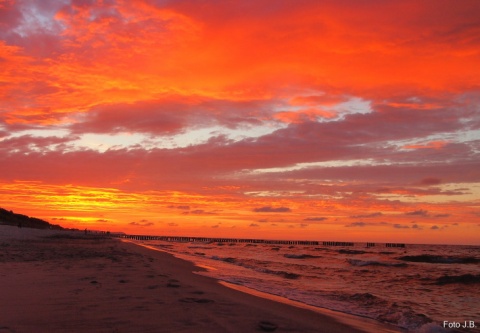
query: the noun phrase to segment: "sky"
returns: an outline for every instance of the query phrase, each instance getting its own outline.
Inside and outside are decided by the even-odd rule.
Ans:
[[[479,0],[401,0],[397,1],[317,0],[274,1],[214,0],[98,0],[0,0],[0,207],[72,228],[158,235],[453,244],[480,244],[480,15]]]

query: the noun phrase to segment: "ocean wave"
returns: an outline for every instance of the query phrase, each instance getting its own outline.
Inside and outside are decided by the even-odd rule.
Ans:
[[[302,276],[300,274],[292,273],[284,271],[278,271],[266,269],[262,269],[258,271],[260,271],[264,273],[280,276],[284,278],[294,280],[294,279],[298,279]]]
[[[407,305],[400,305],[377,296],[370,293],[357,293],[352,295],[344,295],[343,298],[345,301],[352,302],[365,309],[367,308],[371,309],[371,314],[376,313],[372,318],[382,322],[392,324],[405,329],[416,332],[421,327],[434,321],[425,314],[417,313]]]
[[[339,252],[337,253],[344,254],[363,254],[368,252],[361,250],[351,250],[341,249],[337,251]]]
[[[378,266],[399,267],[405,267],[408,265],[405,263],[387,262],[383,262],[371,260],[350,259],[346,259],[348,263],[354,266]]]
[[[290,279],[292,280],[300,278],[302,276],[299,274],[293,273],[281,270],[273,270],[263,267],[268,263],[260,260],[244,260],[236,258],[230,257],[224,257],[212,256],[211,259],[221,261],[253,270],[259,272],[282,277],[286,279]]]
[[[433,320],[427,316],[423,314],[414,312],[412,309],[402,306],[398,306],[395,302],[391,306],[386,309],[383,313],[376,317],[376,319],[382,322],[393,324],[406,329],[415,331],[416,332],[422,327],[433,322]]]
[[[235,263],[237,262],[237,259],[232,257],[224,257],[212,256],[211,259],[225,262],[234,264]]]
[[[316,258],[320,258],[320,256],[311,255],[307,254],[284,254],[285,259],[286,258],[295,259],[307,259]]]
[[[166,244],[155,244],[154,246],[158,248],[163,248],[170,249],[174,247],[174,245]]]
[[[473,284],[480,283],[480,275],[466,274],[462,274],[464,275],[451,276],[447,275],[437,278],[435,284],[439,285],[452,284],[458,283],[459,284]]]
[[[216,243],[210,244],[197,244],[173,243],[177,253],[192,255],[192,260],[217,269],[204,273],[215,278],[247,286],[259,290],[317,306],[369,318],[397,326],[404,332],[427,333],[447,332],[441,324],[445,318],[460,321],[464,318],[474,318],[478,312],[469,300],[478,298],[479,272],[474,270],[475,262],[480,262],[480,253],[477,248],[461,246],[413,245],[401,250],[381,247],[371,248],[360,247],[342,248],[315,246],[308,247],[298,246],[288,251],[289,245],[265,244],[246,244],[238,243],[236,247],[217,247]],[[339,254],[339,250],[351,250],[366,251],[365,255],[345,252]]]
[[[348,299],[360,302],[364,305],[369,305],[381,303],[385,303],[387,302],[378,297],[372,294],[368,293],[357,293],[348,297],[350,298]]]
[[[396,258],[396,259],[404,261],[415,262],[433,263],[452,264],[467,264],[480,263],[480,259],[473,257],[461,257],[445,256],[441,256],[424,254],[422,255],[404,256]]]

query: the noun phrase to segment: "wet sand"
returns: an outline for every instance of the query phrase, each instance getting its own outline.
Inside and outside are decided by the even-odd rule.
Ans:
[[[210,278],[195,274],[200,268],[164,252],[154,251],[132,243],[80,233],[36,230],[0,225],[0,333],[11,332],[227,332],[266,332],[270,330],[277,332],[387,332],[388,328],[360,318],[302,308],[265,295],[256,296],[227,287]]]

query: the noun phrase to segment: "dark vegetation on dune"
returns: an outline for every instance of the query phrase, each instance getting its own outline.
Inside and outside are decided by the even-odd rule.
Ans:
[[[0,208],[0,225],[10,225],[14,226],[31,228],[42,229],[55,229],[59,230],[64,229],[60,226],[51,224],[49,222],[36,218],[20,214],[15,213],[2,208]]]

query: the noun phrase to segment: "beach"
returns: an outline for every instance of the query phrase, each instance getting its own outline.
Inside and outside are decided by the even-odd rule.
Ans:
[[[286,299],[313,306],[314,310],[323,309],[333,310],[333,316],[338,317],[339,313],[343,313],[374,320],[378,323],[387,323],[407,332],[436,333],[448,331],[443,321],[462,323],[478,318],[480,291],[475,285],[480,281],[480,264],[479,248],[474,246],[422,244],[405,244],[393,248],[390,244],[374,243],[368,244],[360,242],[354,243],[317,242],[312,244],[301,242],[261,240],[247,242],[237,239],[184,239],[172,241],[172,237],[152,237],[132,236],[136,243],[158,249],[208,269],[197,273],[231,285],[249,293],[253,290],[262,292],[266,295],[279,295],[282,302]],[[457,332],[472,332],[473,328],[465,327]],[[369,329],[374,332],[381,329]]]
[[[256,296],[227,287],[210,278],[193,273],[202,269],[164,252],[156,251],[130,243],[91,234],[85,235],[81,232],[64,232],[0,226],[0,332],[210,332],[259,332],[273,330],[277,332],[366,332],[380,329],[376,324],[360,318],[324,313]]]

